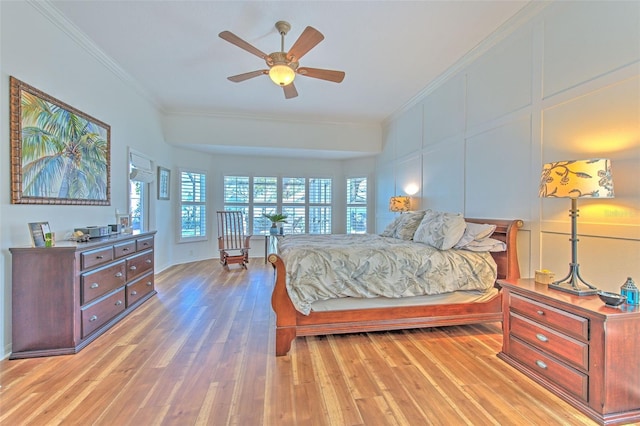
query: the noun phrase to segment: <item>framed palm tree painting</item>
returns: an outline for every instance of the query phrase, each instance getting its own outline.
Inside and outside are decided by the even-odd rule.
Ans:
[[[47,204],[110,205],[110,126],[80,111],[13,77],[10,77],[11,201],[15,204]]]

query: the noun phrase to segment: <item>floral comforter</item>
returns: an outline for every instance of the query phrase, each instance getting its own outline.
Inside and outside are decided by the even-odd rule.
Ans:
[[[287,271],[286,284],[289,295],[296,309],[307,316],[314,301],[345,297],[380,297],[397,298],[413,296],[438,294],[460,290],[486,290],[493,287],[497,274],[497,267],[490,253],[461,250],[439,250],[425,244],[372,234],[344,235],[335,234],[331,235],[289,235],[279,240],[278,247]]]

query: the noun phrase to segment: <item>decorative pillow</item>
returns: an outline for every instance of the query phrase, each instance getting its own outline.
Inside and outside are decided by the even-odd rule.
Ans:
[[[495,252],[499,252],[506,251],[506,244],[502,241],[495,239],[490,238],[486,238],[479,241],[472,241],[463,247],[462,249],[471,251],[480,252],[484,251]]]
[[[482,224],[467,222],[466,224],[466,228],[463,235],[459,241],[453,247],[458,249],[462,248],[468,244],[473,241],[480,241],[491,236],[496,229],[496,225],[486,224]]]
[[[402,216],[398,216],[391,222],[390,222],[381,234],[381,236],[386,237],[395,237],[396,230],[402,218]]]
[[[400,220],[393,237],[404,240],[410,240],[414,238],[414,235],[423,218],[425,214],[425,211],[413,211],[404,213],[399,216]]]
[[[462,215],[458,214],[441,212],[427,211],[414,235],[414,241],[426,244],[441,250],[447,250],[452,248],[462,237],[466,228],[466,224]]]

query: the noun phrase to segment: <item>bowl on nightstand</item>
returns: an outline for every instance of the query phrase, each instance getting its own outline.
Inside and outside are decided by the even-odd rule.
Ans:
[[[616,307],[627,301],[626,300],[626,297],[616,293],[602,291],[598,291],[598,295],[601,300],[608,306],[612,307]]]

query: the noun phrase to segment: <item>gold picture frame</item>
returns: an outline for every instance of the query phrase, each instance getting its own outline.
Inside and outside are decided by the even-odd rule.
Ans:
[[[11,204],[19,204],[110,205],[110,126],[15,78],[10,76],[10,133],[11,155]]]

